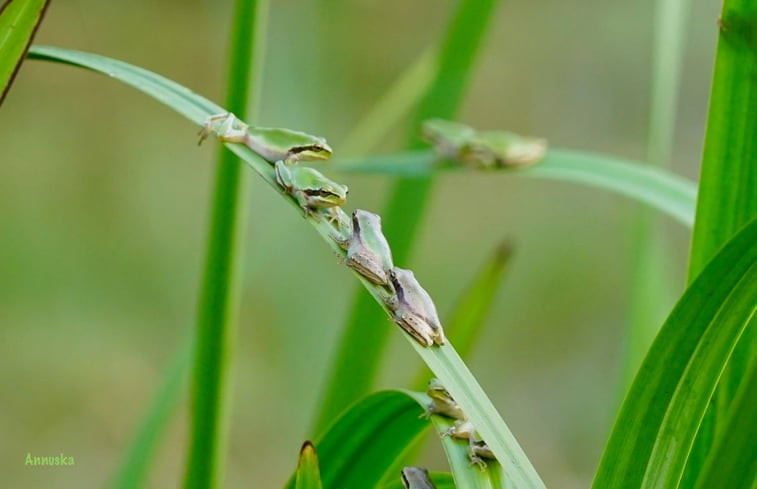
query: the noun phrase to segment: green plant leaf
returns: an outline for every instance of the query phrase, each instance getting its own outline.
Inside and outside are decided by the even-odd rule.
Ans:
[[[400,391],[381,391],[366,397],[351,406],[333,422],[331,426],[314,443],[319,456],[321,471],[321,479],[325,487],[375,487],[383,478],[387,470],[392,467],[394,462],[407,448],[430,424],[426,421],[418,417],[423,411],[413,398]],[[290,480],[288,488],[294,488],[294,481]]]
[[[609,156],[577,151],[550,149],[543,160],[537,164],[526,168],[494,170],[507,175],[531,178],[544,178],[586,184],[625,195],[659,210],[689,227],[693,226],[696,201],[696,186],[684,178],[646,164],[621,159]],[[426,150],[383,156],[373,156],[357,159],[337,159],[334,165],[336,169],[347,172],[372,173],[412,177],[421,177],[440,171],[473,171],[455,163],[436,163],[433,152]]]
[[[718,22],[719,32],[702,162],[696,222],[694,228],[689,266],[689,281],[693,279],[721,246],[745,223],[757,216],[757,110],[757,85],[755,81],[755,67],[757,63],[757,24],[754,0],[725,0]],[[713,438],[722,425],[718,411],[726,412],[739,384],[751,350],[757,347],[757,333],[751,332],[740,342],[733,354],[731,361],[721,379],[715,399],[703,423],[682,484],[683,489],[692,487],[699,471],[707,458]]]
[[[598,489],[676,487],[681,477],[696,433],[719,377],[743,331],[757,308],[757,228],[755,219],[723,248],[688,288],[666,321],[646,357],[623,404],[600,464],[593,486]]]
[[[295,489],[322,489],[322,483],[320,475],[319,464],[315,449],[311,442],[306,441],[301,448],[296,478]]]
[[[15,77],[47,8],[50,0],[6,0],[0,8],[0,54],[0,86],[2,90],[0,97],[0,105],[1,105]]]
[[[442,42],[433,79],[411,119],[408,147],[413,148],[419,147],[418,130],[423,120],[433,117],[451,118],[460,105],[485,31],[499,2],[495,0],[459,0]],[[379,326],[384,320],[381,313],[374,307],[369,296],[359,292],[353,301],[348,320],[326,381],[320,411],[315,419],[316,430],[322,429],[325,423],[348,404],[369,391],[376,376],[389,334]],[[432,180],[400,179],[394,184],[383,213],[383,231],[392,248],[395,263],[408,263],[411,248],[432,187]]]
[[[465,411],[508,474],[517,488],[544,488],[543,483],[509,430],[473,376],[450,343],[438,347],[428,348],[420,345],[409,335],[396,326],[394,331],[399,331],[417,352]],[[171,81],[142,69],[121,62],[90,54],[53,48],[36,48],[30,51],[30,56],[64,62],[104,72],[162,101],[201,126],[208,115],[221,112],[214,104]],[[226,147],[247,161],[252,168],[301,215],[301,209],[295,201],[287,196],[276,182],[273,169],[270,164],[261,158],[245,145],[228,143]],[[330,236],[331,225],[324,220],[316,220],[311,218],[306,221],[317,231],[334,252],[344,257],[344,252]],[[387,311],[382,297],[384,290],[354,273],[373,297],[374,301]],[[377,324],[376,328],[388,328],[388,321],[384,320],[382,324]]]
[[[757,483],[757,435],[755,428],[757,417],[757,355],[753,349],[749,367],[731,405],[724,423],[724,428],[718,435],[713,450],[701,471],[696,485],[696,489],[707,489],[719,487],[728,488],[753,488]],[[753,316],[750,328],[757,327],[757,317]]]

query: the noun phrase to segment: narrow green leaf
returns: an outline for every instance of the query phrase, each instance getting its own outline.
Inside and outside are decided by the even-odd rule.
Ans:
[[[498,246],[474,277],[471,283],[467,285],[462,296],[457,303],[449,317],[445,322],[445,334],[450,341],[457,346],[457,350],[461,357],[465,358],[471,350],[487,314],[494,300],[496,292],[509,265],[513,250],[510,242],[504,241]],[[423,368],[416,377],[414,387],[420,390],[425,389],[428,379],[427,369]]]
[[[658,334],[634,381],[617,419],[592,487],[599,489],[676,487],[680,479],[696,433],[719,377],[736,343],[757,307],[757,220],[754,220],[726,245],[688,288]]]
[[[414,148],[419,145],[418,130],[423,120],[433,117],[452,118],[459,107],[484,33],[497,4],[498,0],[460,0],[448,28],[440,50],[436,72],[429,89],[421,100],[410,124],[409,147]],[[384,321],[383,315],[373,305],[368,295],[358,292],[354,302],[333,363],[327,378],[319,413],[316,417],[316,430],[322,429],[329,419],[351,402],[368,392],[375,378],[388,338],[388,333],[380,326]],[[425,211],[426,202],[431,190],[431,180],[401,179],[395,183],[383,213],[384,233],[391,245],[395,263],[406,264],[418,229],[418,224]]]
[[[225,461],[231,399],[229,382],[236,334],[236,327],[240,286],[238,278],[240,253],[244,228],[246,204],[243,168],[235,155],[221,147],[219,154],[212,199],[207,248],[199,302],[197,322],[197,336],[192,376],[190,423],[190,437],[184,479],[184,489],[212,489],[223,486],[223,469]],[[267,0],[236,0],[234,9],[230,43],[226,100],[228,109],[244,118],[249,105],[256,106],[258,97],[250,94],[258,91],[264,39],[263,33],[266,20]]]
[[[656,208],[689,227],[693,226],[696,201],[696,186],[684,178],[646,164],[621,159],[610,156],[569,150],[550,149],[543,160],[534,166],[520,169],[508,169],[496,170],[503,174],[531,178],[545,178],[584,184],[615,192]],[[470,171],[465,167],[452,163],[436,163],[434,154],[427,150],[380,156],[373,156],[357,159],[337,159],[334,165],[336,169],[347,172],[372,173],[412,177],[421,177],[440,171]]]
[[[386,319],[375,327],[398,330],[418,353],[463,408],[508,474],[517,488],[544,488],[542,482],[503,421],[451,344],[430,348],[423,347],[400,329],[393,326]],[[94,55],[55,48],[37,48],[30,51],[30,56],[69,63],[104,72],[156,98],[201,125],[207,115],[220,112],[214,104],[184,88],[160,76],[124,63]],[[302,212],[297,203],[288,197],[276,182],[272,166],[245,145],[226,143],[227,148],[245,160],[276,192],[285,197],[295,211]],[[308,223],[317,231],[333,251],[344,256],[344,252],[330,237],[331,225],[324,220],[307,219]],[[382,308],[387,309],[381,296],[386,292],[357,274],[354,274]]]
[[[394,462],[429,425],[427,421],[418,417],[423,411],[414,399],[401,391],[382,391],[366,397],[351,406],[342,414],[333,423],[315,443],[319,456],[323,485],[328,488],[335,487],[354,488],[363,487],[376,487]],[[294,483],[291,479],[288,488],[294,488]]]
[[[158,445],[168,423],[173,417],[176,412],[184,390],[192,352],[191,341],[186,341],[184,345],[177,351],[164,372],[162,381],[156,391],[155,396],[142,420],[114,478],[108,487],[112,489],[136,489],[143,487],[152,461],[157,450]]]
[[[696,489],[707,489],[719,487],[728,488],[753,488],[757,483],[757,432],[754,425],[757,418],[757,352],[752,350],[750,365],[728,411],[723,430],[719,434],[711,454],[701,472],[696,485]],[[750,328],[757,327],[757,317],[753,316]]]
[[[2,90],[0,97],[0,105],[2,104],[30,45],[49,3],[49,0],[6,0],[0,8],[0,54],[0,86]]]
[[[322,489],[322,483],[320,475],[319,464],[315,448],[311,442],[306,441],[301,448],[296,478],[295,489]]]

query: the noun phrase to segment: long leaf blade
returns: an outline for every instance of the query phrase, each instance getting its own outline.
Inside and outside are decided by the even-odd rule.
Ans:
[[[757,226],[755,219],[725,246],[686,291],[657,336],[635,379],[617,419],[592,487],[599,489],[646,487],[675,487],[682,474],[693,439],[720,374],[741,334],[757,305]]]
[[[531,178],[544,178],[584,184],[615,192],[656,208],[689,227],[693,226],[697,194],[696,185],[684,178],[652,166],[605,155],[562,149],[550,149],[542,161],[533,166],[515,170],[500,170],[502,174]],[[399,154],[335,161],[335,168],[346,172],[372,173],[412,177],[421,177],[440,171],[466,171],[463,166],[456,164],[437,164],[432,151],[414,151]]]
[[[15,77],[47,8],[50,0],[7,0],[0,8],[0,54],[0,85],[1,89],[0,100],[0,106],[6,96]]]

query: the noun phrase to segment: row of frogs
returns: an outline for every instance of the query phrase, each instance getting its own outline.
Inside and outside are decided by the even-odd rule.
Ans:
[[[440,434],[442,438],[449,436],[456,439],[467,440],[468,444],[467,450],[471,465],[477,464],[483,471],[487,465],[484,459],[497,460],[490,448],[480,436],[463,411],[438,379],[432,378],[427,386],[427,394],[431,400],[422,415],[428,418],[433,414],[455,419],[453,426]]]
[[[279,128],[251,127],[230,113],[209,116],[200,132],[199,144],[214,132],[220,141],[244,144],[267,161],[273,163],[277,182],[284,192],[293,198],[303,210],[304,214],[315,219],[327,218],[332,227],[331,237],[346,253],[345,263],[367,280],[381,287],[383,300],[392,314],[393,320],[423,346],[442,345],[446,340],[433,300],[417,280],[412,271],[394,266],[390,247],[382,232],[380,216],[365,210],[355,210],[350,216],[341,207],[346,201],[348,187],[331,180],[315,169],[297,164],[301,161],[325,160],[331,156],[332,151],[325,139],[302,132]]]

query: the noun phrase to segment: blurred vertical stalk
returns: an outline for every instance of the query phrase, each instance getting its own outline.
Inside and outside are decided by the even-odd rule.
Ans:
[[[718,250],[743,226],[757,215],[757,85],[754,80],[757,75],[757,11],[754,0],[725,0],[717,24],[719,32],[700,178],[697,206],[689,268],[689,282],[693,281]],[[728,409],[737,391],[752,351],[757,347],[757,337],[753,330],[747,330],[740,339],[721,377],[715,396],[701,425],[681,483],[680,488],[692,487],[710,451],[713,439],[722,431]]]
[[[368,391],[372,385],[391,330],[384,314],[369,294],[361,290],[355,298],[350,315],[327,380],[327,384],[316,423],[316,432],[320,432],[342,409]],[[497,4],[498,0],[461,0],[448,28],[441,47],[432,83],[417,107],[411,122],[408,143],[410,149],[422,147],[418,132],[421,122],[432,117],[453,118],[459,108],[481,40]],[[432,187],[431,178],[416,179],[402,178],[394,186],[383,215],[383,231],[392,247],[394,262],[400,266],[406,266],[412,245]]]
[[[195,353],[192,369],[190,439],[184,482],[185,489],[204,489],[222,487],[226,438],[230,411],[229,392],[232,350],[235,338],[239,290],[239,247],[243,234],[245,194],[242,166],[234,155],[222,147],[220,151],[213,194],[207,253],[199,303]],[[231,33],[226,102],[226,107],[244,119],[248,108],[256,106],[260,86],[265,24],[268,0],[236,0],[234,8]]]
[[[670,278],[666,272],[666,258],[662,241],[656,228],[658,220],[648,208],[640,208],[635,218],[633,229],[633,243],[632,274],[629,316],[626,333],[626,356],[623,368],[622,393],[629,387],[672,302]],[[689,0],[657,0],[655,9],[654,36],[652,59],[652,78],[646,156],[646,162],[666,168],[670,163],[675,129],[675,121],[682,60],[684,52],[683,45]]]

